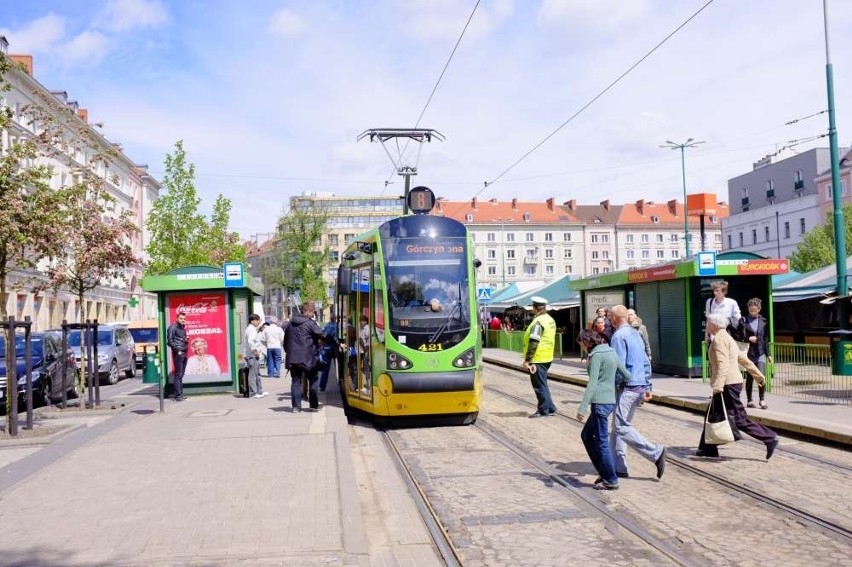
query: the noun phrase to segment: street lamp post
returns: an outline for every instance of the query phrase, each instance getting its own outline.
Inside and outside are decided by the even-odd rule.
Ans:
[[[661,148],[676,149],[680,149],[682,166],[683,192],[684,201],[683,203],[685,248],[685,258],[689,258],[690,254],[688,217],[687,212],[687,189],[685,171],[685,149],[694,147],[706,142],[702,141],[695,141],[691,137],[685,142],[680,144],[667,140],[665,145],[660,145]]]
[[[500,218],[496,219],[492,219],[492,222],[499,222],[501,226],[501,232],[500,251],[501,259],[502,281],[502,287],[506,287],[505,253],[506,255],[505,244],[505,236],[504,225],[506,222],[510,222],[513,220],[510,218]]]

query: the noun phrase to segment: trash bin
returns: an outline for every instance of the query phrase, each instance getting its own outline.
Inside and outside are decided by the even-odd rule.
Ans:
[[[150,352],[146,349],[144,353],[143,378],[143,383],[148,384],[157,384],[160,380],[160,363],[157,354],[156,347],[153,352]]]
[[[833,375],[852,376],[852,330],[841,329],[829,332],[831,343],[831,357],[832,361],[831,366]]]

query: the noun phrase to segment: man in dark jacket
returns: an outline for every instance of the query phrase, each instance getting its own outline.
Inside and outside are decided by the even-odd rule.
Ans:
[[[286,356],[286,368],[290,371],[292,379],[291,386],[291,397],[294,414],[301,411],[302,386],[302,376],[306,377],[309,383],[309,401],[310,409],[318,410],[317,373],[316,363],[318,343],[323,337],[323,331],[312,317],[316,314],[314,301],[307,301],[301,307],[301,313],[297,313],[292,316],[285,332],[284,343],[284,349]]]
[[[174,400],[179,401],[184,401],[182,383],[187,361],[187,335],[185,327],[186,315],[184,312],[178,312],[176,322],[169,326],[167,330],[167,344],[171,350],[173,363],[173,380]]]

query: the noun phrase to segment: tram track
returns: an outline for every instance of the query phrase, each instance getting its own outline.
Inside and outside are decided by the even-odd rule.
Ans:
[[[494,428],[482,423],[474,423],[472,427],[538,473],[536,483],[551,482],[553,486],[566,492],[568,497],[585,508],[590,517],[596,516],[606,524],[616,524],[657,558],[652,563],[658,565],[664,560],[683,567],[695,567],[704,564],[683,554],[674,546],[656,537],[628,516],[612,510],[602,501],[568,480],[554,467],[538,458]],[[452,537],[437,511],[430,501],[427,492],[418,480],[417,475],[396,440],[403,432],[382,431],[383,438],[399,471],[416,503],[417,508],[431,535],[442,559],[448,566],[460,566],[464,564],[462,556],[454,544]],[[607,531],[618,533],[611,525]]]
[[[811,525],[823,531],[839,536],[852,543],[852,530],[845,526],[783,501],[766,495],[728,479],[723,476],[713,473],[694,465],[679,457],[669,454],[666,461],[685,471],[701,477],[714,483],[719,486],[745,496],[763,504],[770,506],[801,521]],[[526,407],[534,409],[536,406],[529,400],[486,384],[485,389]],[[574,416],[570,416],[558,410],[555,415],[564,420],[569,422],[581,429],[580,423]],[[823,465],[828,464],[823,461],[814,459]],[[796,454],[800,457],[811,458],[805,455]]]
[[[395,464],[414,501],[419,513],[431,536],[437,550],[441,558],[448,567],[459,567],[463,564],[451,538],[442,524],[438,515],[426,495],[415,474],[411,469],[396,442],[392,432],[386,430],[381,432],[384,441],[394,459]]]
[[[852,476],[852,464],[842,463],[813,455],[789,445],[785,446],[781,445],[776,449],[776,454],[784,454],[795,457],[817,466],[835,471],[840,470]],[[552,391],[556,384],[563,392],[568,391],[571,395],[567,400],[579,404],[585,387],[571,381],[556,378],[549,380]],[[687,419],[664,414],[659,411],[654,414],[657,419],[665,420],[673,425],[694,430],[696,440],[700,435],[700,428],[694,421]],[[498,370],[503,375],[513,377],[518,373],[510,370],[505,365],[485,361],[486,366]],[[744,442],[763,446],[759,442],[749,439],[743,439]],[[696,413],[691,410],[682,408],[672,408],[681,412]],[[663,406],[652,404],[650,407],[657,409]],[[573,415],[568,417],[573,420]]]

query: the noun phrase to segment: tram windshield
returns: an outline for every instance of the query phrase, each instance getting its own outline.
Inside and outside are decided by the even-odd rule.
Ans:
[[[388,285],[389,321],[389,331],[398,342],[414,349],[436,351],[448,348],[461,342],[470,331],[471,323],[467,269],[467,242],[464,236],[449,236],[439,237],[418,235],[411,237],[389,237],[382,240],[385,257],[385,267]]]

